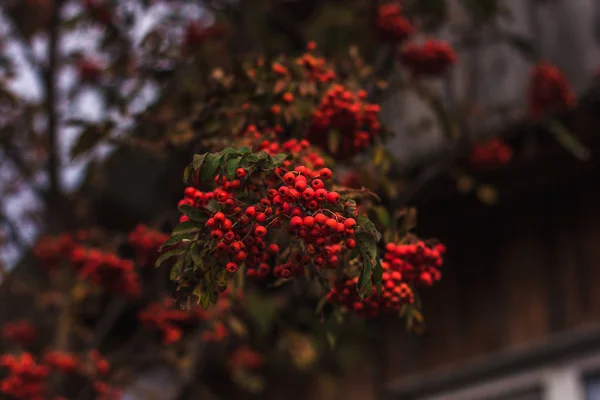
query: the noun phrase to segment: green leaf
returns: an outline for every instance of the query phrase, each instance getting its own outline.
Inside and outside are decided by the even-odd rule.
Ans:
[[[232,180],[236,178],[236,170],[237,170],[241,160],[241,158],[237,157],[235,158],[231,158],[227,161],[226,174],[228,179]]]
[[[190,247],[189,254],[190,256],[194,266],[194,270],[199,269],[201,269],[203,265],[203,261],[201,253],[199,248],[195,243]],[[203,253],[205,254],[204,250]]]
[[[195,232],[201,229],[202,225],[198,222],[193,220],[191,220],[179,224],[175,227],[172,233],[173,234],[187,233],[191,232]]]
[[[278,166],[279,165],[285,161],[290,158],[291,155],[287,153],[280,153],[276,155],[271,157],[272,160],[274,164],[274,166]]]
[[[213,178],[219,166],[221,159],[222,161],[223,155],[221,154],[211,154],[213,153],[207,155],[204,161],[200,170],[200,179],[203,181],[207,181]]]
[[[238,149],[237,152],[242,155],[249,154],[252,152],[251,148],[247,146],[243,146]]]
[[[373,235],[377,242],[381,239],[381,234],[373,223],[368,217],[364,216],[359,216],[357,219],[357,223],[358,229],[366,230],[366,231],[372,235]]]
[[[199,283],[194,289],[192,293],[192,294],[198,298],[197,303],[198,304],[200,304],[205,296],[204,297],[205,290],[204,292],[202,283]]]
[[[180,275],[182,271],[184,258],[180,257],[170,270],[170,280],[173,281],[177,279]]]
[[[329,296],[325,295],[319,301],[315,310],[315,314],[317,315],[321,314],[322,311],[324,307],[327,303],[328,297]]]
[[[183,254],[186,250],[185,248],[176,248],[163,253],[160,256],[156,261],[155,263],[155,267],[159,267],[165,261],[170,258]]]
[[[336,335],[331,331],[327,331],[326,334],[326,338],[328,343],[331,348],[335,348],[336,343],[337,339]]]
[[[185,240],[190,240],[193,236],[193,232],[189,232],[185,233],[173,234],[161,245],[161,250],[178,244],[179,243]]]
[[[357,288],[359,294],[363,299],[371,293],[373,286],[373,279],[377,286],[377,290],[380,291],[382,282],[382,274],[383,270],[378,257],[377,246],[377,242],[374,237],[364,231],[356,234],[357,245],[359,249],[363,263],[363,267],[360,273]]]
[[[386,208],[380,206],[375,209],[377,216],[379,220],[385,227],[389,228],[391,219],[389,214]]]
[[[217,272],[216,277],[216,279],[217,287],[221,293],[222,292],[227,288],[228,279],[227,270],[225,269],[221,269]]]
[[[191,164],[194,170],[194,171],[198,171],[202,166],[205,160],[209,153],[203,153],[205,154],[198,155],[194,155],[193,158],[192,164]]]
[[[191,180],[195,173],[193,166],[191,164],[187,166],[184,171],[183,183],[185,184],[189,184]]]
[[[191,220],[193,221],[200,222],[205,222],[207,219],[206,214],[202,211],[194,207],[188,205],[184,205],[180,207],[179,206],[179,210]]]

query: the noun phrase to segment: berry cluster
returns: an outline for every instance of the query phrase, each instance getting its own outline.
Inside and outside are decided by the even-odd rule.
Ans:
[[[563,73],[555,66],[547,62],[540,62],[532,69],[528,91],[529,111],[531,117],[535,119],[543,118],[551,114],[567,110],[575,105],[576,99],[571,87]]]
[[[415,76],[419,76],[436,77],[444,74],[457,60],[457,56],[453,48],[447,42],[428,39],[421,44],[415,43],[408,43],[402,47],[399,54],[400,62]]]
[[[63,373],[72,373],[76,372],[79,368],[80,364],[78,358],[74,355],[70,353],[63,352],[57,351],[49,351],[44,354],[44,364],[53,369],[59,371]]]
[[[316,49],[316,45],[313,41],[308,44],[308,51],[296,60],[297,64],[303,67],[305,76],[309,81],[324,83],[331,82],[336,78],[336,74],[334,70],[328,67],[324,58],[318,57],[311,53]]]
[[[129,235],[129,244],[135,251],[138,264],[144,266],[152,266],[156,260],[159,253],[160,246],[168,239],[168,235],[158,231],[153,230],[144,225],[139,224]]]
[[[35,342],[37,338],[37,334],[35,328],[29,321],[25,320],[17,320],[19,321],[9,322],[4,324],[2,328],[2,336],[5,340],[14,342],[19,344],[23,346],[28,346]]]
[[[264,363],[264,359],[263,355],[247,346],[240,346],[234,350],[231,354],[229,358],[229,366],[232,371],[236,371],[242,369],[248,369],[255,370],[261,368]]]
[[[380,36],[382,40],[395,43],[403,41],[413,34],[414,28],[408,19],[403,14],[401,5],[394,3],[379,5],[376,25]]]
[[[470,162],[473,166],[480,167],[493,167],[507,164],[512,158],[512,148],[499,138],[495,138],[488,142],[475,146],[472,150],[470,156]]]
[[[162,302],[155,302],[151,303],[144,309],[138,313],[138,319],[144,324],[153,328],[158,329],[162,332],[163,338],[163,344],[167,345],[178,342],[181,338],[183,331],[180,324],[192,321],[197,317],[193,312],[182,310],[173,309],[173,303],[170,299]]]
[[[51,271],[55,270],[61,262],[68,258],[74,245],[72,237],[67,234],[63,234],[57,237],[49,236],[44,236],[35,244],[33,251],[35,256],[46,270]]]
[[[110,293],[119,294],[131,297],[138,297],[141,293],[141,287],[137,273],[135,271],[133,261],[122,259],[110,252],[105,252],[95,249],[88,249],[82,246],[78,246],[72,249],[70,256],[70,260],[83,278],[88,278],[94,283]]]
[[[379,294],[374,286],[372,292],[364,299],[360,298],[356,290],[357,278],[351,278],[337,284],[328,294],[328,302],[342,305],[359,315],[366,317],[374,317],[380,314],[398,311],[402,305],[414,303],[414,296],[412,287],[419,285],[430,286],[441,278],[439,268],[442,264],[442,255],[445,251],[444,245],[437,245],[433,247],[427,246],[422,240],[412,244],[399,244],[387,243],[382,263],[382,289]]]
[[[46,399],[45,395],[46,389],[46,380],[49,374],[49,369],[47,366],[37,363],[34,358],[30,353],[23,353],[19,355],[14,355],[10,354],[0,355],[0,368],[6,369],[7,373],[0,382],[0,393],[17,399],[28,400],[42,400]]]
[[[366,102],[367,93],[362,90],[356,93],[346,89],[342,86],[335,84],[324,95],[317,109],[312,116],[311,127],[307,137],[315,144],[326,150],[333,151],[338,157],[350,156],[359,151],[366,149],[380,132],[381,126],[379,119],[380,106]],[[332,130],[337,130],[341,136],[339,148],[334,151],[328,147],[328,133]]]

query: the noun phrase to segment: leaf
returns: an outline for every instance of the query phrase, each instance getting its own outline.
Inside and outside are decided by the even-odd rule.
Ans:
[[[552,120],[546,124],[548,129],[552,133],[559,144],[581,161],[588,161],[591,156],[591,152],[579,139],[576,135],[560,122],[555,120]]]
[[[226,269],[222,269],[217,272],[216,278],[217,288],[222,292],[227,288],[228,280],[227,270]]]
[[[203,211],[200,210],[194,207],[187,205],[183,205],[179,207],[179,209],[182,213],[193,221],[200,222],[205,222],[206,220],[206,216]]]
[[[193,237],[193,233],[182,233],[180,234],[174,234],[169,237],[161,246],[161,250],[178,244],[179,243],[185,240],[189,240]]]
[[[205,296],[204,295],[205,292],[204,292],[202,283],[199,283],[194,289],[192,293],[192,295],[198,297],[197,304],[200,304],[202,300]]]
[[[207,181],[213,178],[219,166],[221,160],[223,156],[222,154],[211,154],[213,153],[207,155],[204,161],[200,170],[200,179],[203,181]]]
[[[389,214],[386,208],[381,206],[376,208],[375,210],[377,214],[377,217],[382,224],[387,228],[389,228],[391,219]]]
[[[287,153],[280,153],[276,155],[271,157],[272,160],[275,166],[277,166],[284,162],[285,161],[290,158],[291,155]]]
[[[193,158],[192,164],[194,171],[198,171],[202,166],[205,160],[209,153],[203,153],[205,154],[198,155],[194,155]]]
[[[70,154],[73,159],[87,152],[92,149],[104,138],[104,134],[98,130],[96,126],[87,126],[81,133],[78,138],[76,143],[71,149]]]
[[[173,234],[187,233],[191,232],[195,232],[201,229],[202,225],[200,224],[196,221],[191,220],[179,224],[175,227],[172,233]]]
[[[341,134],[339,130],[335,129],[331,129],[329,132],[328,137],[328,148],[331,153],[335,154],[338,152],[341,142]]]
[[[357,244],[363,261],[363,267],[360,273],[357,288],[359,295],[364,298],[371,294],[374,280],[377,287],[378,293],[381,289],[382,281],[382,267],[379,260],[377,252],[377,241],[368,233],[361,232],[356,235]]]
[[[185,184],[189,184],[194,173],[195,172],[193,167],[191,164],[187,166],[184,171],[183,183]]]
[[[199,248],[196,244],[194,244],[190,247],[189,254],[193,263],[194,269],[194,270],[199,269],[201,269],[203,265],[203,260]]]
[[[251,148],[247,146],[243,146],[238,149],[237,152],[242,155],[249,154],[252,152]]]
[[[325,305],[326,305],[328,301],[328,297],[329,296],[325,295],[319,301],[315,310],[315,314],[317,315],[321,314],[322,311]]]
[[[326,338],[328,343],[331,348],[335,348],[336,343],[337,339],[336,335],[331,331],[327,331],[326,334]]]
[[[226,174],[228,179],[232,180],[236,178],[236,170],[237,170],[240,163],[241,159],[240,157],[236,158],[231,158],[227,161]]]
[[[183,257],[180,257],[170,270],[170,280],[173,281],[177,279],[177,278],[181,273],[183,266]]]
[[[368,217],[364,216],[359,216],[357,219],[357,224],[359,229],[363,229],[365,230],[372,235],[373,235],[377,242],[381,239],[381,234],[373,223]]]
[[[182,254],[187,250],[183,248],[178,248],[176,249],[170,250],[164,253],[162,253],[155,263],[155,267],[158,267],[168,259]]]

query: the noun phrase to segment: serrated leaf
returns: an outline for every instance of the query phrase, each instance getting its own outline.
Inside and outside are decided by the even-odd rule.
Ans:
[[[198,171],[202,166],[205,160],[209,153],[203,153],[205,154],[198,155],[194,155],[193,157],[192,166],[194,171]]]
[[[279,153],[279,154],[272,156],[271,157],[272,160],[275,166],[278,166],[289,158],[290,158],[290,154],[286,153]]]
[[[235,158],[231,158],[227,161],[226,174],[228,179],[232,180],[236,178],[236,170],[237,170],[241,160],[241,158],[237,157]]]
[[[173,281],[177,279],[177,277],[181,274],[183,266],[183,257],[180,257],[170,270],[170,280]]]
[[[363,266],[360,273],[357,288],[359,295],[363,298],[371,294],[374,280],[377,286],[377,290],[380,291],[382,282],[382,267],[379,260],[377,250],[377,242],[372,235],[364,232],[356,233],[357,248],[358,246],[363,262]]]
[[[159,256],[155,263],[155,267],[158,267],[168,259],[182,254],[187,250],[183,248],[176,248],[163,253]]]
[[[188,205],[184,205],[179,207],[179,210],[192,221],[200,222],[204,222],[207,220],[206,215],[204,212],[194,207]]]
[[[381,234],[373,223],[368,217],[364,216],[358,216],[357,221],[357,225],[359,229],[365,230],[375,238],[377,242],[381,239]]]
[[[200,179],[203,181],[209,181],[214,177],[216,172],[223,157],[223,154],[211,154],[213,153],[207,155],[204,161],[200,170]]]

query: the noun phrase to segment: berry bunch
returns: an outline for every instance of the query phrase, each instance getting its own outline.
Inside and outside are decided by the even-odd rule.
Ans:
[[[144,266],[152,266],[158,256],[161,245],[168,239],[168,235],[158,231],[153,230],[144,225],[139,224],[129,235],[129,244],[135,251],[137,264]]]
[[[414,243],[405,244],[401,243],[397,244],[389,243],[386,246],[382,264],[384,271],[399,272],[403,281],[415,285],[421,285],[430,286],[436,281],[441,280],[441,273],[439,269],[443,263],[442,257],[445,252],[445,246],[441,244],[430,246],[419,240]]]
[[[403,41],[413,34],[414,28],[408,19],[403,14],[401,5],[394,3],[379,5],[376,25],[379,34],[382,40],[395,43]]]
[[[336,78],[336,74],[334,70],[328,66],[325,59],[314,55],[312,51],[316,49],[316,45],[314,42],[310,42],[308,46],[308,51],[300,57],[296,59],[296,63],[303,68],[305,78],[309,81],[324,83],[331,82]]]
[[[512,148],[499,138],[495,138],[488,142],[475,146],[472,150],[470,156],[470,162],[473,166],[480,167],[493,167],[507,164],[512,158]]]
[[[379,119],[380,106],[366,102],[367,93],[362,90],[356,93],[346,89],[342,85],[335,84],[324,95],[317,109],[312,116],[311,127],[308,134],[308,139],[325,150],[329,150],[341,157],[351,156],[362,150],[366,149],[380,132],[381,126]],[[338,131],[341,137],[338,149],[330,149],[328,145],[328,133],[332,130]]]
[[[89,351],[88,356],[89,362],[90,360],[92,364],[94,374],[106,375],[110,370],[110,364],[105,357],[100,354],[98,350],[94,349]]]
[[[255,370],[261,368],[264,362],[264,358],[263,355],[247,346],[240,346],[234,350],[231,354],[229,358],[229,366],[231,371],[236,371],[242,369],[248,369]]]
[[[17,320],[19,321],[9,322],[4,324],[2,328],[2,337],[7,341],[11,341],[19,344],[23,346],[27,346],[31,344],[36,341],[37,337],[36,331],[34,327],[29,321],[25,320]]]
[[[399,54],[400,62],[415,76],[419,76],[436,77],[444,74],[452,65],[456,63],[457,56],[453,48],[447,42],[428,39],[423,44],[413,43],[408,43],[402,47]]]
[[[193,320],[197,317],[194,313],[188,311],[173,309],[173,302],[169,300],[161,302],[155,302],[151,303],[144,309],[138,313],[138,319],[144,324],[153,328],[158,329],[163,333],[163,344],[170,344],[180,341],[183,331],[179,324]]]
[[[61,262],[67,259],[72,250],[74,243],[72,237],[67,234],[63,234],[57,237],[49,236],[44,236],[35,244],[33,251],[35,256],[46,270],[51,271],[55,270]]]
[[[122,259],[110,252],[105,252],[95,249],[87,249],[81,246],[77,246],[71,251],[70,260],[83,278],[88,278],[94,283],[110,293],[119,294],[130,297],[138,297],[141,293],[141,287],[137,273],[135,271],[133,261]]]
[[[550,114],[563,111],[575,106],[576,100],[573,90],[562,72],[555,66],[547,62],[540,62],[532,69],[528,91],[529,111],[530,116],[535,119],[543,118]]]
[[[70,353],[63,352],[57,351],[49,351],[44,354],[44,364],[53,369],[59,371],[63,373],[72,373],[76,372],[79,368],[80,364],[78,358],[74,355]]]
[[[0,355],[0,368],[8,370],[0,382],[0,393],[13,398],[25,400],[42,400],[46,399],[45,395],[46,389],[46,380],[49,374],[49,369],[47,366],[37,363],[33,356],[29,353],[23,353],[19,355],[14,355],[10,354]]]

